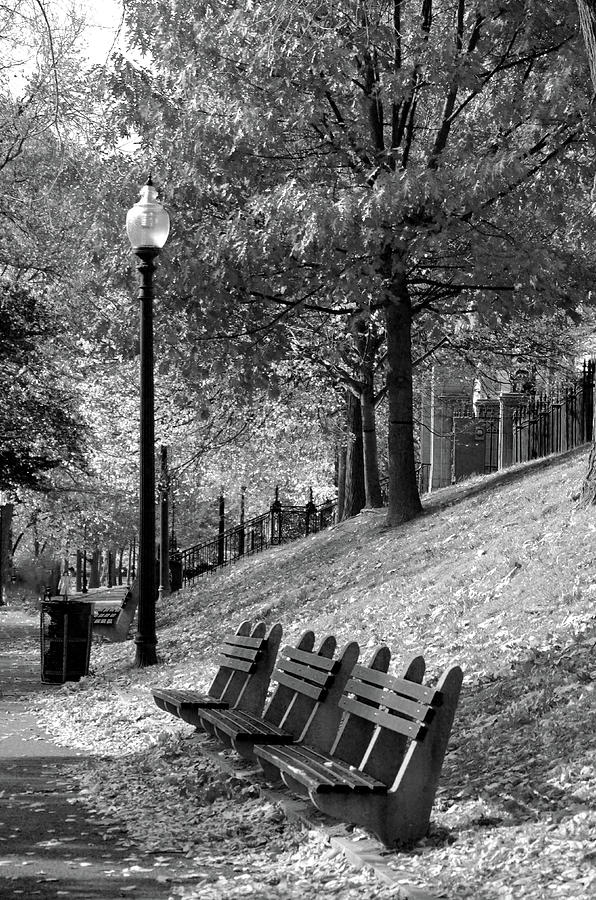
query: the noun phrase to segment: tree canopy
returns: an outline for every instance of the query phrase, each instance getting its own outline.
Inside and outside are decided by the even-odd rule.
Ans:
[[[587,203],[594,170],[593,114],[589,76],[575,4],[486,0],[480,4],[423,0],[245,1],[127,0],[128,52],[113,58],[110,69],[84,65],[78,49],[83,20],[71,15],[58,24],[47,5],[15,0],[3,7],[5,66],[0,71],[0,108],[4,123],[0,164],[0,261],[3,267],[3,301],[13,330],[2,350],[2,385],[8,397],[5,446],[19,448],[2,483],[52,489],[72,540],[121,541],[136,528],[138,401],[138,341],[134,267],[123,231],[124,216],[150,169],[172,216],[172,234],[158,262],[155,326],[157,443],[168,445],[177,480],[179,521],[198,525],[222,486],[231,497],[250,479],[255,513],[268,501],[284,470],[287,494],[299,503],[312,483],[324,497],[358,433],[362,437],[363,483],[349,482],[356,500],[347,509],[380,504],[383,475],[387,476],[390,524],[406,521],[421,509],[416,476],[417,428],[413,394],[417,378],[439,347],[450,347],[472,362],[524,355],[536,360],[568,353],[579,319],[590,320],[593,244]],[[65,424],[72,445],[58,434]]]
[[[56,358],[60,358],[60,338],[63,325],[48,312],[47,298],[0,278],[0,382],[3,387],[0,409],[0,490],[12,492],[17,486],[44,489],[49,488],[48,474],[60,466],[73,474],[84,469],[85,428],[77,407],[78,401],[73,391],[62,385],[61,373],[55,367]]]
[[[222,320],[247,336],[275,327],[275,337],[251,347],[255,354],[282,353],[288,341],[280,327],[298,317],[326,316],[335,332],[349,341],[350,320],[378,318],[385,336],[384,386],[389,408],[389,521],[397,524],[420,511],[415,472],[412,396],[412,329],[427,333],[448,317],[469,316],[488,323],[518,316],[542,316],[555,309],[575,315],[586,293],[592,252],[579,205],[587,175],[586,123],[592,116],[582,77],[585,60],[578,52],[578,30],[573,3],[556,10],[547,2],[446,3],[363,0],[356,2],[169,3],[128,3],[130,42],[150,61],[145,67],[122,60],[115,72],[116,113],[124,128],[138,135],[142,155],[158,162],[181,228],[171,252],[174,282],[195,320],[221,328]],[[571,207],[576,222],[572,241],[568,224]]]

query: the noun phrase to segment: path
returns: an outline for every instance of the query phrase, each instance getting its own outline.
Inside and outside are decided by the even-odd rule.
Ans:
[[[40,665],[36,630],[29,620],[19,621],[18,614],[3,608],[0,612],[0,896],[5,900],[27,898],[88,900],[137,897],[141,900],[156,900],[170,896],[170,862],[153,858],[147,863],[136,848],[130,845],[116,822],[107,829],[95,820],[78,794],[76,772],[90,762],[58,746],[38,727],[29,707],[41,693],[58,690],[56,686],[41,684],[39,674]]]

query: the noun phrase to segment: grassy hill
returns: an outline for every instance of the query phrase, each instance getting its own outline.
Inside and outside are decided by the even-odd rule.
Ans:
[[[365,657],[381,641],[391,646],[396,671],[413,650],[425,654],[429,679],[435,680],[449,660],[461,664],[465,673],[464,689],[434,811],[431,836],[411,852],[387,855],[386,861],[401,877],[440,898],[589,898],[595,890],[596,784],[594,675],[596,667],[596,510],[578,510],[574,500],[587,464],[583,450],[450,488],[429,496],[423,516],[399,529],[386,529],[382,511],[368,511],[326,532],[246,560],[229,570],[200,579],[197,585],[167,599],[157,615],[161,666],[139,672],[131,669],[132,645],[93,647],[95,676],[61,690],[60,703],[49,701],[42,712],[50,728],[67,742],[109,758],[117,757],[125,779],[139,795],[137,776],[140,760],[171,787],[158,795],[169,810],[157,819],[174,843],[184,829],[176,817],[185,817],[187,839],[206,847],[205,820],[213,830],[215,820],[204,815],[189,831],[186,801],[190,774],[203,764],[189,747],[186,729],[154,708],[147,689],[150,684],[200,687],[208,685],[221,635],[247,618],[283,623],[285,640],[294,641],[307,626],[321,637],[332,631],[340,643],[357,639]],[[127,793],[103,785],[101,763],[87,786],[91,797],[126,816]],[[337,897],[400,896],[386,888],[359,887],[350,871],[342,869]],[[273,887],[253,860],[252,878],[270,885],[255,897],[310,897],[310,893],[289,879],[284,890]],[[155,803],[144,812],[138,807],[129,824],[150,843],[155,831]],[[229,885],[220,894],[215,886],[181,897],[244,897]],[[217,775],[203,769],[193,808]],[[312,856],[313,848],[293,835],[292,851]],[[251,807],[261,835],[274,826]],[[312,896],[319,896],[315,873],[311,873]],[[244,849],[251,845],[251,833],[244,833]],[[281,849],[274,864],[282,872]]]

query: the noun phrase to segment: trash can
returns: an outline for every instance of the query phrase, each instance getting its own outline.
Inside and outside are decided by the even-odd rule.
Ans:
[[[76,681],[88,674],[92,629],[92,604],[82,601],[71,601],[60,598],[42,601],[40,620],[41,654],[41,679],[43,683],[61,684],[67,681]]]

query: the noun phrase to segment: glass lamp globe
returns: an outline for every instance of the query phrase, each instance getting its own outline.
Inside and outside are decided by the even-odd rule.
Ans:
[[[158,250],[163,247],[168,237],[170,226],[170,219],[168,213],[157,199],[157,191],[150,180],[141,188],[140,199],[128,212],[126,218],[126,229],[133,251],[145,248]]]

